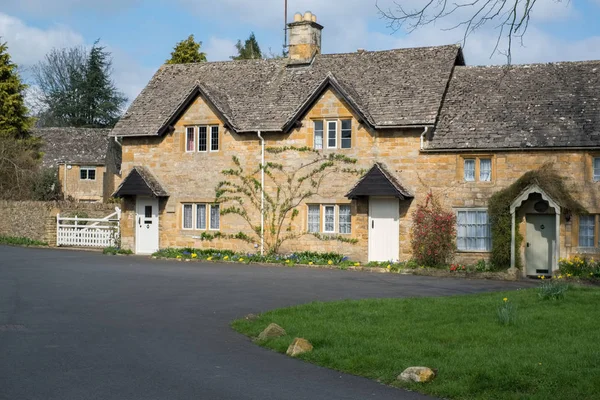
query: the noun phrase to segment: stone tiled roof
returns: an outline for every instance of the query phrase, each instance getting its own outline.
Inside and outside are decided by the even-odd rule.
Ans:
[[[62,127],[58,128],[38,128],[33,130],[32,135],[41,138],[43,142],[42,147],[43,156],[42,163],[44,167],[54,167],[62,163],[104,165],[109,151],[119,151],[115,158],[117,163],[120,163],[120,150],[113,148],[114,139],[109,136],[111,129],[79,128]]]
[[[302,106],[319,88],[327,77],[334,80],[368,118],[366,122],[378,127],[417,125],[431,125],[435,123],[442,98],[454,64],[463,60],[459,46],[447,46],[342,54],[317,55],[311,64],[303,66],[290,66],[287,59],[253,60],[167,65],[161,67],[115,127],[112,134],[116,136],[133,136],[158,135],[168,128],[192,97],[199,93],[204,94],[231,128],[238,132],[261,131],[282,131]]]
[[[547,64],[485,67],[456,67],[440,112],[440,118],[431,141],[426,143],[425,148],[434,150],[449,149],[497,149],[579,147],[600,147],[600,61],[588,61]]]

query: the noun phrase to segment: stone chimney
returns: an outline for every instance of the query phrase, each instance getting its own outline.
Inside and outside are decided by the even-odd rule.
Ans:
[[[303,15],[297,12],[294,16],[294,21],[288,24],[289,32],[289,56],[290,60],[300,62],[310,62],[315,55],[321,53],[321,32],[324,27],[317,23],[317,16],[308,11]]]

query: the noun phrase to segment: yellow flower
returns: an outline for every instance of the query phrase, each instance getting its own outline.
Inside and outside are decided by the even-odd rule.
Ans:
[[[505,297],[504,299],[503,297],[503,301],[506,302],[508,301],[508,298]]]
[[[197,254],[196,253],[192,253],[191,257],[193,258],[197,258]]]
[[[242,258],[240,258],[239,261],[242,262],[245,260]]]
[[[541,362],[537,364],[541,366],[543,364]]]
[[[176,255],[178,256],[175,258],[180,259],[183,257],[181,255]]]
[[[285,260],[286,263],[290,263],[290,260],[288,259]]]
[[[211,261],[213,257],[211,256],[212,257],[208,257],[207,260],[210,261]]]
[[[590,276],[593,276],[593,274],[594,273],[590,272]]]
[[[389,271],[391,269],[391,265],[388,265],[387,268]]]
[[[229,259],[229,256],[226,256],[222,259],[227,260]]]
[[[545,278],[545,277],[543,274],[540,279],[544,280]]]
[[[568,273],[567,276],[568,278],[572,276],[572,274]]]
[[[361,265],[359,264],[361,263],[357,262],[353,265],[357,267]]]
[[[562,279],[563,277],[562,273],[561,275],[558,276],[558,279]]]
[[[328,262],[328,265],[332,265],[333,263],[332,259],[331,261],[330,259]]]
[[[309,265],[313,265],[314,264],[311,260],[308,264]]]

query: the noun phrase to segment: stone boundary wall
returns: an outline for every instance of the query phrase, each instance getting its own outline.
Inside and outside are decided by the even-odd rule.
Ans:
[[[77,212],[80,217],[82,213],[86,213],[88,218],[102,218],[114,212],[115,207],[122,207],[117,203],[113,204],[95,203],[84,203],[63,201],[53,202],[29,201],[12,201],[0,200],[0,236],[25,237],[35,240],[47,242],[51,246],[56,246],[56,216],[59,212],[62,216],[74,216]]]

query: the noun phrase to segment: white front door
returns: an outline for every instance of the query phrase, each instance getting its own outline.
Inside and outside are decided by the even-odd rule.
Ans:
[[[397,261],[399,258],[399,200],[395,198],[379,198],[369,197],[369,261]]]
[[[525,250],[526,268],[527,275],[531,276],[548,275],[552,273],[553,257],[556,244],[556,215],[544,215],[526,214],[526,246]]]
[[[139,197],[138,195],[136,202],[136,218],[135,222],[136,226],[136,254],[151,254],[159,250],[159,232],[158,199],[154,198]]]

